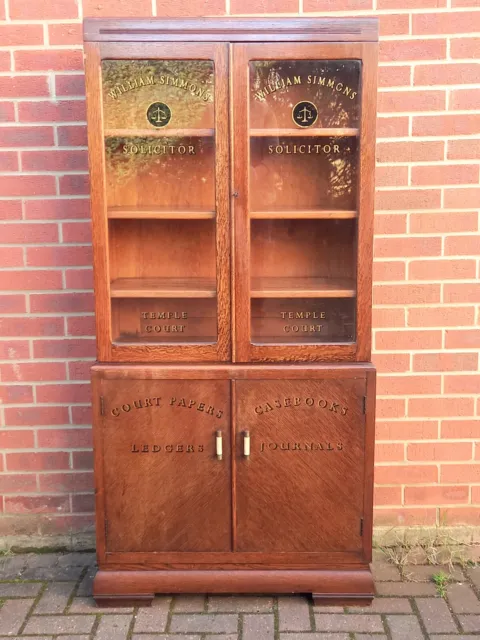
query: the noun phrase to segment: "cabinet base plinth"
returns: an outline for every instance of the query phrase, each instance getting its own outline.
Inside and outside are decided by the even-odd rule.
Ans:
[[[231,570],[113,570],[99,569],[94,581],[93,593],[96,604],[103,606],[149,606],[155,593],[169,594],[192,593],[267,593],[271,594],[302,593],[312,594],[315,605],[351,605],[364,606],[370,604],[374,595],[374,585],[369,566],[354,569],[272,570],[251,570],[247,569]]]

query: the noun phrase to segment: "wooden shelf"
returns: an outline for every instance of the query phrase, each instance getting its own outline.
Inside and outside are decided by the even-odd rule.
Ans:
[[[177,137],[212,137],[214,134],[214,129],[173,129],[163,128],[161,129],[106,129],[104,132],[105,137]]]
[[[202,345],[207,344],[215,344],[218,340],[216,336],[187,337],[174,333],[164,334],[163,340],[158,337],[145,336],[141,337],[127,337],[123,338],[117,337],[113,342],[114,344],[122,346],[137,345],[168,346],[170,344]]]
[[[169,210],[152,207],[112,207],[107,209],[107,217],[110,219],[158,219],[162,220],[175,219],[215,219],[215,211],[187,210]]]
[[[356,295],[354,280],[326,278],[307,278],[282,277],[278,278],[269,277],[267,278],[251,278],[251,298],[305,298],[322,297],[335,298],[339,297],[350,298]]]
[[[359,128],[296,128],[286,129],[263,128],[261,129],[250,129],[250,137],[328,137],[351,136],[358,136],[359,132]]]
[[[111,282],[110,291],[112,298],[216,298],[216,283],[214,279],[206,278],[120,278]]]
[[[279,210],[277,211],[254,211],[250,212],[250,218],[253,219],[333,219],[352,219],[357,217],[357,210]]]

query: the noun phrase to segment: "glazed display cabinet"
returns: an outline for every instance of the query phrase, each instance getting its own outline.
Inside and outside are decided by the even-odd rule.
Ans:
[[[372,597],[371,554],[375,373],[371,362],[371,306],[377,34],[376,19],[286,19],[88,20],[84,21],[93,232],[98,360],[92,371],[93,385],[98,564],[93,596],[103,604],[149,604],[156,593],[207,592],[309,592],[317,603],[369,603]]]

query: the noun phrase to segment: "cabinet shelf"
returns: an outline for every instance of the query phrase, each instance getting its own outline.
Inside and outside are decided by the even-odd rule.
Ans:
[[[110,289],[111,298],[216,298],[216,281],[212,278],[119,278],[111,282]]]
[[[266,211],[254,211],[250,212],[250,218],[253,219],[333,219],[352,219],[357,217],[357,210],[313,210],[288,210]]]
[[[111,207],[107,209],[107,217],[110,219],[158,219],[162,220],[177,219],[215,219],[215,211],[201,210],[173,210],[151,207]]]
[[[352,136],[358,136],[359,132],[359,128],[286,128],[282,129],[266,128],[260,129],[250,129],[250,137],[329,137]]]
[[[322,278],[306,277],[302,278],[288,277],[259,277],[251,279],[251,298],[305,298],[322,297],[335,298],[339,297],[350,298],[356,296],[355,285],[355,281],[350,279]]]
[[[187,137],[212,137],[214,134],[214,129],[172,129],[106,129],[104,132],[105,137]]]

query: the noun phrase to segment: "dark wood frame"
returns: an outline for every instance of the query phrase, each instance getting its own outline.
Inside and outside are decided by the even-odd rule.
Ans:
[[[285,44],[262,44],[235,44],[233,48],[233,60],[232,69],[236,79],[233,88],[233,124],[236,134],[235,140],[234,175],[235,190],[238,194],[234,203],[235,245],[235,299],[237,312],[235,316],[236,330],[234,346],[234,358],[236,362],[303,361],[369,361],[371,354],[372,259],[373,255],[374,171],[375,165],[374,144],[376,113],[376,47],[370,43]],[[317,59],[358,59],[362,60],[360,127],[360,150],[358,184],[357,223],[358,227],[357,246],[356,342],[341,344],[294,344],[264,345],[252,343],[250,313],[250,241],[249,186],[250,153],[248,132],[249,120],[248,108],[249,102],[248,76],[244,71],[251,60]]]
[[[94,279],[96,307],[96,328],[98,357],[99,361],[114,362],[175,361],[179,362],[204,361],[229,361],[231,352],[230,311],[230,222],[229,167],[228,58],[226,45],[185,42],[181,45],[169,43],[141,44],[122,44],[85,42],[89,161],[90,165],[93,242]],[[112,342],[111,327],[110,286],[108,255],[108,223],[106,207],[104,130],[102,112],[101,63],[102,59],[147,59],[158,58],[213,60],[215,67],[215,121],[216,241],[217,299],[218,341],[214,344],[160,344],[129,345]],[[87,19],[86,27],[92,22]]]
[[[218,18],[205,20],[116,20],[88,19],[84,22],[90,154],[98,353],[100,361],[117,362],[171,361],[186,362],[229,361],[233,346],[232,361],[243,362],[369,361],[371,355],[371,327],[374,184],[373,180],[375,161],[373,140],[375,135],[376,105],[377,23],[375,19],[289,19],[287,25],[283,20]],[[105,187],[100,65],[104,58],[135,59],[161,57],[214,59],[216,71],[216,151],[218,343],[213,345],[136,345],[112,344],[108,270],[108,224],[105,207]],[[243,70],[251,59],[310,59],[315,58],[360,59],[362,63],[358,209],[356,327],[356,341],[352,343],[252,345],[250,321],[250,259],[248,196],[249,146],[248,141],[248,78]],[[225,46],[217,43],[235,43],[232,48],[231,112],[230,125],[228,112],[229,90],[227,84],[229,63]],[[230,332],[230,219],[234,254],[234,269],[231,275],[234,326]],[[232,140],[229,159],[228,126]],[[259,33],[266,44],[257,44]],[[232,181],[228,186],[231,165]]]

